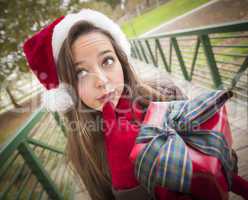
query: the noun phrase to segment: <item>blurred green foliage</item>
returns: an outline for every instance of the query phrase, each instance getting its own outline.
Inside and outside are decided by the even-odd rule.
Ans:
[[[7,77],[15,70],[19,70],[22,72],[27,72],[28,70],[26,62],[23,55],[22,48],[23,43],[25,39],[37,31],[43,26],[60,15],[64,12],[60,5],[60,0],[28,0],[16,1],[12,0],[10,1],[0,1],[0,78],[0,83]]]

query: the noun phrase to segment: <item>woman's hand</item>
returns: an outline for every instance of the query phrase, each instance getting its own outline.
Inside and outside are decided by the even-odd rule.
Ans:
[[[129,155],[135,143],[136,137],[139,131],[139,125],[131,122],[130,116],[131,116],[133,111],[131,106],[124,115],[119,116],[117,110],[116,112],[112,102],[107,102],[104,106],[102,116],[103,114],[104,126],[104,137],[107,157],[108,163],[110,170],[112,178],[112,184],[115,189],[129,189],[139,185],[135,177],[134,172],[134,165],[130,159],[129,160]]]

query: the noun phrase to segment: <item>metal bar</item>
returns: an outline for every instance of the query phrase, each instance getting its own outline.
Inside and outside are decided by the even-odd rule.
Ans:
[[[46,145],[51,146],[52,146],[52,142],[50,141],[53,141],[56,136],[54,133],[58,132],[55,130],[60,128],[56,126],[53,127],[48,130],[50,131],[47,131],[48,133],[47,137],[51,138],[50,139]],[[45,169],[46,164],[49,160],[50,159],[50,155],[52,155],[52,153],[56,153],[57,156],[57,152],[51,151],[49,151],[48,156],[47,154],[46,159],[44,155],[44,160],[41,159],[45,152],[45,150],[48,150],[44,148],[42,148],[42,152],[41,150],[40,155],[37,156],[39,159],[43,161],[43,166]],[[37,147],[36,145],[35,147]]]
[[[51,176],[52,180],[57,183],[61,183],[62,182],[61,180],[59,181],[58,182],[57,177],[60,173],[61,176],[61,170],[57,169],[57,168],[61,167],[60,163],[59,162],[61,158],[61,156],[65,156],[57,153],[56,152],[55,156],[51,155],[52,151],[49,151],[49,155],[48,155],[44,164],[43,165],[45,170],[50,172],[54,170],[55,172],[55,176]],[[57,126],[55,126],[53,131],[51,131],[57,133],[52,135],[53,138],[58,138],[59,136],[59,131],[55,131],[60,128]],[[61,177],[63,181],[65,177],[62,178],[62,177],[64,173],[63,172]],[[62,190],[58,185],[58,189],[62,192]],[[50,160],[50,156],[54,156],[52,158],[52,160]],[[53,168],[56,166],[56,169]],[[53,144],[49,144],[50,146]],[[54,175],[54,173],[51,174]],[[59,184],[60,186],[62,185],[60,184]],[[53,139],[52,140],[53,142]]]
[[[44,120],[39,122],[39,124],[42,123],[43,125],[44,126],[39,126],[39,129],[36,129],[35,132],[34,132],[29,136],[26,138],[31,138],[35,139],[35,138],[41,141],[45,141],[48,140],[49,136],[48,136],[50,128],[54,119],[52,117],[49,112],[49,114],[46,115]]]
[[[172,41],[170,37],[170,41],[169,52],[169,70],[171,71],[172,57]]]
[[[138,53],[138,56],[141,61],[142,59],[142,57],[138,47],[136,45],[136,41],[134,39],[133,43],[137,53]]]
[[[19,186],[19,190],[17,194],[16,195],[15,199],[17,200],[21,198],[20,197],[25,188],[26,185],[30,179],[32,175],[32,173],[29,169],[24,179],[24,181],[23,181],[21,186]],[[33,152],[36,148],[36,147],[35,145],[33,148]]]
[[[36,183],[34,183],[32,189],[31,188],[30,192],[28,196],[28,199],[31,199],[34,191],[38,184],[39,183],[37,179]],[[48,162],[50,157],[52,153],[51,151],[50,151],[45,161],[44,163],[43,161],[43,166],[46,166],[47,162]],[[40,156],[44,154],[45,150],[46,149],[42,149],[42,150],[39,155]]]
[[[247,31],[248,23],[248,21],[235,21],[237,22],[226,23],[215,25],[205,26],[198,28],[189,29],[185,29],[180,31],[174,31],[160,34],[156,34],[151,36],[140,37],[139,39],[141,40],[158,38],[171,37],[176,37],[193,36],[198,35],[198,36],[211,34],[218,33],[227,33],[236,32]]]
[[[57,153],[62,154],[64,155],[64,151],[55,147],[49,145],[43,142],[36,140],[37,139],[28,138],[28,139],[27,141],[32,144],[43,148]]]
[[[215,88],[221,89],[223,88],[222,83],[222,82],[219,71],[217,67],[213,52],[209,38],[207,35],[201,35],[200,38],[203,48],[207,61],[208,65],[210,69],[211,74],[214,84]]]
[[[137,59],[138,58],[136,53],[136,49],[134,47],[133,43],[130,41],[131,50],[134,57],[135,58]]]
[[[54,112],[52,113],[55,120],[57,124],[61,129],[65,137],[69,136],[67,134],[67,133],[66,129],[63,123],[62,124],[62,120],[60,120],[60,116],[59,116],[58,112]]]
[[[162,59],[164,66],[167,72],[171,72],[166,60],[165,56],[161,47],[160,43],[158,39],[155,40],[155,41],[160,53],[160,55]]]
[[[47,111],[42,117],[39,122],[30,132],[28,136],[28,137],[32,137],[36,136],[39,129],[44,126],[45,123],[46,125],[48,124],[43,122],[46,122],[47,118],[49,118],[49,114]]]
[[[26,142],[22,142],[18,148],[24,159],[27,163],[32,171],[36,176],[39,181],[42,185],[43,187],[52,199],[63,199],[59,191],[56,186],[51,179],[48,173],[44,170],[40,161],[37,157],[33,152]]]
[[[19,199],[19,197],[23,191],[24,190],[25,182],[29,181],[28,180],[28,179],[25,174],[25,178],[22,185],[20,187],[19,185],[19,190],[17,194],[16,195],[16,199]],[[20,173],[21,175],[22,173],[22,172],[14,173],[17,175],[14,175],[18,177]],[[35,148],[38,146],[36,146],[32,149],[35,150]],[[24,167],[25,162],[23,165]],[[15,182],[15,181],[16,180],[12,181]],[[19,155],[21,154],[16,154]],[[31,177],[31,172],[30,175]]]
[[[193,73],[194,71],[197,58],[200,45],[200,39],[198,36],[196,45],[195,50],[195,51],[191,67],[190,76],[190,80],[192,80]]]
[[[43,166],[44,170],[49,171],[51,171],[51,169],[46,168],[46,167],[50,160],[53,164],[54,163],[57,162],[57,158],[53,158],[55,157],[53,156],[54,154],[52,153],[56,153],[55,156],[57,157],[57,152],[51,151],[49,151],[49,152],[42,164],[43,164]],[[59,132],[55,130],[60,128],[57,126],[55,126],[51,129],[50,130],[48,135],[48,137],[50,133],[54,133],[55,131],[55,133]],[[54,134],[52,134],[52,139],[51,137],[50,141],[53,141],[53,138],[57,138],[58,137]],[[39,159],[41,155],[43,155],[46,149],[43,148],[41,154],[39,155]],[[39,193],[39,197],[43,197],[43,190]],[[29,195],[30,199],[32,196],[33,190]],[[51,146],[51,142],[46,145]],[[52,162],[50,159],[52,158]]]
[[[145,43],[147,47],[152,60],[154,66],[158,67],[157,63],[156,62],[153,54],[149,43],[148,40],[145,40]]]
[[[190,78],[186,69],[186,67],[181,53],[180,49],[178,45],[178,43],[176,39],[177,38],[171,38],[172,44],[175,50],[176,54],[177,57],[181,67],[181,69],[183,73],[185,79],[189,81],[190,81]]]
[[[243,71],[244,73],[245,71],[248,67],[248,55],[242,64],[239,70],[235,75],[232,80],[231,87],[231,88],[235,87],[237,83],[240,79],[242,75]]]
[[[147,58],[142,44],[140,40],[138,40],[138,43],[140,47],[143,57],[144,58],[146,63],[150,63],[149,62]]]
[[[138,56],[135,48],[132,44],[132,50],[135,58],[138,59]]]
[[[50,163],[48,158],[47,160],[49,161],[45,164],[47,165],[44,165],[44,168],[48,170],[47,171],[55,170],[55,172],[56,172],[54,177],[53,180],[58,183],[58,181],[56,179],[57,174],[60,172],[61,172],[61,170],[57,170],[57,167],[61,167],[61,165],[59,163],[61,154],[56,154],[54,158],[53,156],[53,159]],[[54,169],[54,167],[52,166],[56,165],[56,169]],[[56,135],[55,136],[54,134],[55,138],[57,138]],[[54,132],[58,133],[57,131]],[[54,127],[57,128],[59,127]]]

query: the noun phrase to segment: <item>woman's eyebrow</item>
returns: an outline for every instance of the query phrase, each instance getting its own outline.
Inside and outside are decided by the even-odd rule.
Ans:
[[[103,50],[105,51],[101,51],[97,56],[99,57],[107,53],[112,52],[114,51],[111,50]],[[80,61],[74,63],[74,67],[75,65],[76,67],[81,64],[85,63],[85,61],[84,60],[80,60]],[[77,69],[76,68],[76,70],[77,70]]]
[[[114,52],[111,50],[105,50],[101,52],[98,54],[98,57],[110,52]]]

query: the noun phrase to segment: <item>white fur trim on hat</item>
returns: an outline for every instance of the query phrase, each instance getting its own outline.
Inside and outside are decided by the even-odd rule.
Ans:
[[[42,106],[46,108],[49,111],[56,112],[54,111],[65,112],[67,111],[74,106],[74,103],[72,97],[69,92],[68,86],[65,85],[67,84],[60,83],[58,88],[56,88],[44,91],[44,92],[41,99]]]
[[[75,23],[79,21],[84,20],[91,23],[97,27],[107,31],[112,35],[114,39],[121,48],[126,53],[127,57],[130,57],[130,45],[125,35],[120,28],[118,24],[117,24],[105,15],[97,11],[96,11],[89,9],[83,9],[78,13],[68,14],[64,19],[55,26],[54,31],[52,37],[52,46],[55,63],[57,63],[58,55],[62,45],[64,41],[68,35],[70,29]]]

